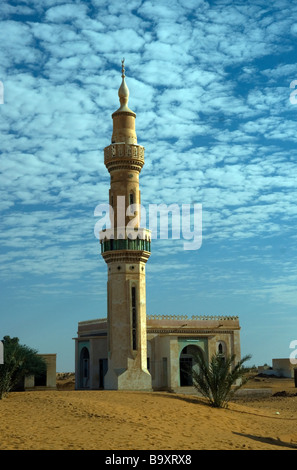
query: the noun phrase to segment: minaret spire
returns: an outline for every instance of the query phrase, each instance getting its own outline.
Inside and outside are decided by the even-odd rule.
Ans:
[[[122,81],[118,93],[119,98],[121,106],[112,114],[113,122],[113,126],[112,143],[118,143],[137,144],[137,138],[135,130],[135,121],[136,115],[128,106],[129,94],[129,90],[125,80],[125,60],[123,57],[122,62]]]
[[[125,60],[123,57],[122,62],[122,82],[118,91],[118,94],[121,106],[117,111],[118,112],[126,111],[127,112],[132,112],[128,107],[129,94],[129,90],[125,80]]]

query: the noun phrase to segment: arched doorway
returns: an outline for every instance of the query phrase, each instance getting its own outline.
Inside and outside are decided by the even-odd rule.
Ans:
[[[83,347],[80,354],[80,387],[82,388],[86,388],[88,387],[89,373],[89,352],[87,347]]]
[[[201,349],[195,345],[188,345],[183,348],[181,352],[179,361],[180,373],[180,386],[193,386],[192,371],[193,368],[198,368],[197,364],[195,360],[195,356]]]

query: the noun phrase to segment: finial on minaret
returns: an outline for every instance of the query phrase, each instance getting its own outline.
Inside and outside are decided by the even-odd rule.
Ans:
[[[122,62],[122,82],[120,87],[118,91],[118,94],[121,106],[118,111],[126,111],[130,112],[132,111],[128,108],[129,90],[125,81],[125,64],[124,66],[125,59],[123,58],[121,62]]]
[[[125,76],[125,68],[124,61],[125,63],[125,58],[123,58],[122,61],[122,78],[126,77]]]

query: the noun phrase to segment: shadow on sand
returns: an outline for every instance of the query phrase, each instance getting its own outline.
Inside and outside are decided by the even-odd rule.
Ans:
[[[172,392],[163,391],[157,391],[153,393],[155,394],[154,395],[158,394],[158,396],[166,398],[170,398],[183,401],[188,403],[199,404],[204,405],[210,407],[209,403],[208,403],[207,399],[204,398],[199,396],[196,397],[192,395],[187,396],[187,395],[180,394],[176,394]]]
[[[236,432],[233,431],[233,434],[257,441],[271,445],[293,449],[297,450],[297,444],[285,442],[278,439],[267,437],[267,438],[260,436],[258,436]]]

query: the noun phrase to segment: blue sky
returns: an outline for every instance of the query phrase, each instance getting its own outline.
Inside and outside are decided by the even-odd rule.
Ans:
[[[203,244],[198,251],[184,251],[182,240],[155,240],[147,267],[147,314],[236,315],[240,316],[242,354],[252,354],[251,364],[271,363],[272,358],[290,356],[289,342],[297,339],[297,279],[296,220],[297,216],[296,133],[297,104],[291,99],[290,83],[297,78],[297,5],[286,0],[272,1],[132,0],[128,2],[113,0],[71,1],[51,0],[2,1],[0,7],[0,79],[4,87],[4,103],[0,105],[1,147],[1,192],[0,335],[18,336],[21,342],[35,348],[42,353],[57,353],[57,371],[74,371],[74,340],[78,321],[106,316],[106,269],[94,232],[94,209],[99,204],[108,202],[109,176],[103,162],[103,150],[110,142],[112,130],[111,114],[119,107],[117,92],[121,81],[121,58],[125,57],[127,82],[130,92],[129,107],[137,113],[136,126],[138,143],[146,148],[146,162],[140,177],[142,205],[201,203],[203,207]]]

